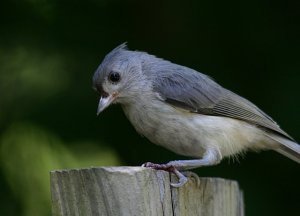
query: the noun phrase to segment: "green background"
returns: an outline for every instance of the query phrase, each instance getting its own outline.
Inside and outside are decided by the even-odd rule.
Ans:
[[[216,79],[220,84],[251,100],[276,120],[290,135],[299,140],[300,121],[299,114],[300,105],[299,84],[300,80],[299,41],[300,36],[299,21],[300,2],[286,0],[264,1],[259,0],[235,1],[128,1],[88,0],[84,1],[40,0],[1,0],[0,5],[0,203],[0,215],[50,215],[49,171],[55,169],[96,166],[121,165],[139,165],[146,161],[161,162],[183,158],[151,143],[137,134],[125,117],[119,106],[113,106],[96,118],[98,95],[92,90],[91,77],[106,53],[126,40],[130,49],[143,50],[174,62],[190,67],[207,74]],[[246,215],[299,215],[300,179],[300,165],[274,152],[246,153],[236,161],[226,159],[219,166],[197,169],[199,176],[215,176],[237,180],[244,192],[246,211]]]

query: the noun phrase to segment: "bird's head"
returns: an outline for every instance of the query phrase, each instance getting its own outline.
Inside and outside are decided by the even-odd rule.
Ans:
[[[139,57],[142,53],[130,51],[126,49],[126,44],[122,44],[113,50],[108,54],[106,56],[96,71],[93,77],[93,89],[100,94],[100,99],[97,111],[97,115],[110,105],[110,104],[115,103],[119,103],[124,104],[128,103],[135,98],[136,94],[138,94],[140,90],[141,83],[143,79],[141,61]]]

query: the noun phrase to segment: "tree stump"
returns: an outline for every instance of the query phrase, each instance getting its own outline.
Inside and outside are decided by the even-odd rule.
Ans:
[[[52,211],[54,216],[72,216],[76,215],[81,216],[97,215],[106,216],[153,216],[166,215],[211,216],[244,216],[243,195],[236,181],[227,180],[219,178],[200,178],[198,181],[192,177],[183,187],[175,188],[170,186],[170,181],[174,182],[178,181],[177,177],[167,172],[148,168],[136,167],[99,167],[101,168],[78,169],[51,171],[51,181]]]

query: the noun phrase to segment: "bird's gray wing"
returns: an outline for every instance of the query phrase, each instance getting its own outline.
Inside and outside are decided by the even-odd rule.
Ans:
[[[168,71],[159,71],[156,74],[154,84],[154,90],[159,93],[164,100],[171,105],[185,109],[191,112],[208,115],[221,116],[242,120],[256,125],[262,128],[276,132],[292,140],[293,140],[289,135],[282,130],[274,120],[249,101],[228,90],[223,88],[207,76],[185,67],[176,67],[178,68]]]

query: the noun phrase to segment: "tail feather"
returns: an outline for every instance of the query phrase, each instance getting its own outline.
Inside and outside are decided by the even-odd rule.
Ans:
[[[277,152],[293,160],[298,163],[300,163],[300,145],[297,143],[286,138],[273,134],[269,136],[269,137],[274,140],[281,144],[280,146],[279,144],[279,148],[275,149]]]

